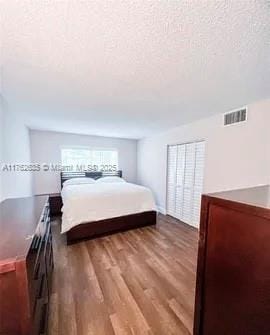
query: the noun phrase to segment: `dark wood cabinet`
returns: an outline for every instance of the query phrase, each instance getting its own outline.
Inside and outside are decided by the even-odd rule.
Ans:
[[[248,189],[219,193],[202,197],[202,203],[197,278],[194,335],[258,335],[270,335],[270,186],[263,186]]]
[[[0,334],[11,335],[37,335],[46,334],[48,311],[53,265],[53,259],[52,238],[50,222],[50,214],[48,197],[44,196],[39,196],[30,198],[12,199],[6,200],[0,204]]]

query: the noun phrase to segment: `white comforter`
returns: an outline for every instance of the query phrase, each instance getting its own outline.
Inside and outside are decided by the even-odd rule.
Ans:
[[[65,233],[73,227],[79,224],[127,215],[148,211],[156,210],[156,208],[152,193],[148,188],[141,186],[125,182],[121,183],[102,183],[74,185],[65,186],[62,191],[63,206],[62,210],[63,214],[62,219],[62,233]]]

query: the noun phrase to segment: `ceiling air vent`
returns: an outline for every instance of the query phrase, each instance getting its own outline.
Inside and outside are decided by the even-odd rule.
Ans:
[[[243,122],[247,120],[247,110],[246,108],[242,108],[242,109],[235,111],[227,113],[224,114],[224,126],[231,125],[237,123]]]

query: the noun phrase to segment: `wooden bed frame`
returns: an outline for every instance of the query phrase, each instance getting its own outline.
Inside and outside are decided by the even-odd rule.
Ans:
[[[137,213],[129,215],[118,217],[92,222],[81,224],[69,230],[66,234],[67,240],[67,244],[71,244],[75,242],[109,234],[117,232],[124,231],[128,230],[156,224],[157,217],[157,213],[154,211],[146,211],[148,212]],[[75,178],[87,177],[97,179],[107,176],[115,176],[122,177],[122,171],[104,172],[97,171],[99,172],[61,172],[61,187],[63,187],[63,183],[67,180]]]
[[[70,179],[79,178],[84,178],[86,177],[96,179],[96,180],[102,177],[110,176],[114,176],[122,178],[122,171],[120,170],[116,170],[118,171],[107,171],[109,172],[102,171],[86,172],[88,171],[76,172],[61,172],[61,190],[63,187],[63,183],[68,180]]]

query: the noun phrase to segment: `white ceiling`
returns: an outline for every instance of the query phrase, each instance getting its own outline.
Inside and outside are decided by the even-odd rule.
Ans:
[[[0,5],[2,28],[1,35],[2,93],[11,109],[23,114],[26,124],[32,128],[121,137],[139,138],[216,113],[221,113],[254,101],[270,97],[270,6],[268,1],[259,0],[207,1],[188,0],[184,1],[117,1],[18,1],[2,0]]]

